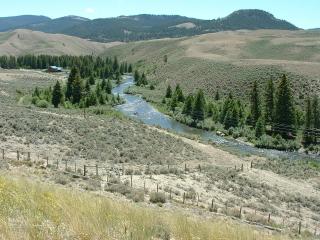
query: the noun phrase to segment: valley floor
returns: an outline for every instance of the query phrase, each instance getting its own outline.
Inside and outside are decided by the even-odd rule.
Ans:
[[[127,118],[110,108],[105,109],[105,115],[96,115],[89,110],[87,118],[83,118],[83,111],[75,109],[70,110],[49,108],[42,109],[24,104],[23,96],[32,91],[35,86],[46,86],[53,85],[56,79],[65,80],[65,75],[51,75],[38,71],[16,70],[0,70],[0,148],[4,150],[4,159],[0,158],[1,174],[0,185],[2,209],[0,213],[0,237],[4,239],[36,239],[70,239],[74,236],[79,239],[257,239],[314,238],[320,234],[320,171],[318,167],[303,161],[291,163],[284,159],[271,160],[255,156],[237,156],[209,144],[173,134],[157,128],[152,128]],[[18,226],[21,232],[15,232]]]

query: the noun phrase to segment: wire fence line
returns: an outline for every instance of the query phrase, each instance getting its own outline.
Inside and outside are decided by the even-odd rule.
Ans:
[[[102,166],[98,164],[84,164],[78,165],[75,160],[72,165],[69,160],[50,159],[48,156],[41,157],[39,153],[34,159],[31,153],[32,152],[16,150],[18,151],[7,151],[2,148],[1,151],[1,160],[8,163],[16,161],[19,162],[33,162],[42,166],[61,173],[71,175],[74,177],[93,180],[100,184],[101,190],[105,191],[107,187],[115,186],[117,187],[122,184],[125,184],[133,189],[142,190],[144,194],[151,191],[159,193],[163,189],[163,193],[167,195],[167,199],[176,203],[192,207],[198,207],[201,200],[198,192],[192,199],[188,197],[185,190],[181,196],[175,195],[170,187],[166,192],[163,186],[164,185],[159,183],[155,176],[164,174],[155,173],[151,168],[153,167],[158,170],[160,166],[163,167],[166,165],[143,165],[145,168],[143,174],[135,174],[132,167],[128,167],[123,163],[118,164],[113,164]],[[214,199],[212,199],[211,203],[207,203],[209,211],[214,215],[228,217],[249,224],[275,231],[282,232],[285,227],[290,225],[285,225],[285,218],[283,218],[282,228],[271,226],[271,213],[266,216],[267,221],[270,225],[266,225],[262,223],[250,221],[242,218],[243,212],[242,206],[240,206],[235,216],[228,214],[228,212],[236,209],[228,208],[226,203],[225,210],[225,214],[211,211],[214,207]],[[205,165],[189,166],[186,162],[182,165],[175,165],[167,164],[167,170],[173,169],[186,174],[203,172]],[[243,171],[252,169],[254,165],[252,161],[246,166],[243,165],[231,167],[226,167],[226,169],[236,171]],[[302,225],[302,221],[300,221],[294,225],[298,233],[301,234]],[[144,181],[143,180],[139,186],[134,180],[134,176],[142,176]],[[320,232],[318,233],[315,227],[314,234],[315,236],[319,236]],[[110,179],[117,178],[119,182],[115,183]],[[149,180],[151,182],[149,186],[145,183]],[[16,155],[15,159],[12,155]],[[255,216],[257,213],[255,210]],[[150,187],[151,185],[155,187]]]

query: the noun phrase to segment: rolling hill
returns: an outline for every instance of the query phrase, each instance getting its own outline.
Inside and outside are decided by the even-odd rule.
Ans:
[[[272,14],[261,10],[253,9],[247,10],[240,10],[233,13],[226,17],[212,20],[204,20],[174,15],[152,15],[146,14],[130,16],[122,16],[114,18],[109,18],[89,20],[81,17],[73,16],[64,17],[56,19],[52,19],[46,18],[41,21],[30,22],[26,21],[22,26],[21,24],[20,17],[16,17],[18,21],[15,23],[13,18],[7,19],[14,23],[9,24],[4,30],[22,28],[52,33],[60,33],[70,35],[102,42],[123,41],[133,41],[153,39],[192,36],[206,33],[232,30],[249,29],[247,30],[264,29],[298,30],[298,28],[289,22],[275,18]],[[6,19],[4,17],[0,22],[0,26],[5,24]]]
[[[23,16],[5,17],[1,17],[0,20],[0,31],[5,31],[13,29],[22,28],[20,27],[28,26],[33,24],[37,24],[43,22],[50,21],[51,19],[47,17],[43,16],[25,15],[21,15]]]
[[[194,92],[198,88],[204,89],[207,94],[213,96],[217,90],[226,95],[230,92],[239,97],[247,97],[253,81],[257,80],[262,88],[267,80],[271,78],[278,79],[281,74],[286,73],[292,82],[297,103],[303,103],[307,94],[320,94],[320,49],[319,44],[320,32],[310,31],[259,30],[250,31],[246,30],[239,31],[228,31],[201,35],[187,38],[144,41],[126,44],[108,49],[105,55],[114,55],[133,63],[147,73],[149,79],[155,84],[163,96],[167,84],[175,85],[179,83],[185,92]],[[166,54],[168,62],[163,62]]]
[[[37,55],[42,54],[58,55],[62,55],[66,54],[69,55],[98,55],[105,51],[110,47],[121,43],[98,43],[75,37],[58,34],[51,34],[35,31],[18,29],[10,32],[0,33],[0,55],[20,55],[33,54]]]

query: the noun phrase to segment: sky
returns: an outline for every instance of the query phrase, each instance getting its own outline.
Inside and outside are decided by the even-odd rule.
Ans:
[[[69,15],[75,15],[85,17],[92,19],[97,18],[101,18],[114,17],[122,15],[132,15],[145,13],[152,14],[174,14],[203,19],[215,19],[219,17],[224,17],[236,10],[243,9],[261,9],[269,12],[275,15],[275,17],[286,20],[301,28],[309,29],[310,28],[320,28],[320,0],[227,0],[56,0],[52,1],[36,0],[14,0],[2,1],[0,11],[0,17],[22,15],[26,14],[39,15],[44,15],[52,18],[56,18]]]

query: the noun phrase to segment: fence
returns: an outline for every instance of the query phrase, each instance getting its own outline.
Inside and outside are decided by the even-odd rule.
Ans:
[[[106,186],[118,185],[113,183],[109,182],[110,177],[116,175],[119,179],[119,181],[124,180],[128,181],[131,188],[141,189],[145,192],[151,189],[146,187],[146,180],[149,179],[153,180],[153,172],[150,165],[145,166],[145,172],[149,172],[149,174],[143,176],[149,176],[143,182],[142,186],[135,185],[132,167],[130,171],[126,172],[126,166],[122,162],[121,166],[102,166],[97,164],[91,165],[84,164],[79,166],[75,160],[72,165],[70,161],[66,160],[51,159],[47,156],[40,158],[39,154],[34,161],[34,162],[39,164],[46,168],[49,168],[55,171],[59,171],[68,174],[72,174],[73,176],[82,177],[86,179],[91,179],[99,182],[103,186],[108,185]],[[246,223],[262,227],[271,230],[281,232],[281,228],[274,227],[256,222],[249,221],[242,219],[243,212],[243,208],[241,205],[235,215],[233,210],[233,213],[236,217],[228,215],[228,204],[225,205],[225,210],[226,214],[223,214],[215,212],[214,200],[213,198],[208,206],[209,211],[216,215],[224,216],[228,216]],[[189,206],[196,206],[198,207],[201,200],[199,193],[196,193],[192,200],[188,197],[187,192],[183,192],[182,196],[173,196],[172,188],[169,188],[169,190],[163,193],[168,195],[168,199],[177,203]],[[5,149],[1,149],[2,157],[2,161],[8,162],[13,161],[20,161],[32,162],[33,158],[31,152],[27,152],[18,150],[14,152],[6,151]],[[183,173],[202,173],[205,165],[198,164],[197,166],[189,166],[185,162],[182,167],[177,165],[172,165],[168,164],[167,168],[170,173],[170,169],[174,169]],[[239,166],[235,165],[234,167],[227,167],[228,170],[243,171],[249,170],[254,167],[254,163],[252,161],[245,167],[243,163]],[[158,182],[153,182],[154,190],[158,193],[160,189],[163,189]],[[302,221],[298,221],[296,229],[299,234],[301,234],[302,228]],[[266,217],[267,219],[267,223],[271,223],[272,217],[270,212]],[[314,231],[314,235],[318,236],[317,227]],[[282,227],[285,227],[285,220],[283,217]],[[15,159],[11,155],[16,155]],[[102,177],[107,177],[103,181]],[[7,157],[8,154],[12,157]]]

